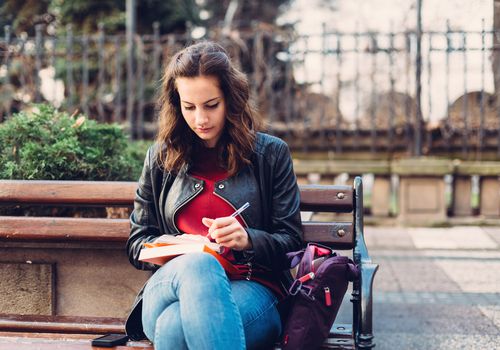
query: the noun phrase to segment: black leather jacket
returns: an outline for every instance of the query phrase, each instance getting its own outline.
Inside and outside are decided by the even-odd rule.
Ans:
[[[300,213],[300,196],[288,146],[281,139],[258,132],[251,166],[245,167],[235,175],[215,183],[215,194],[227,202],[234,208],[238,208],[246,202],[250,202],[250,207],[241,214],[253,247],[251,251],[233,252],[238,262],[256,264],[280,273],[285,284],[288,279],[286,275],[281,273],[287,267],[286,253],[300,249],[302,245],[302,237]],[[135,198],[134,209],[130,217],[131,231],[126,246],[130,262],[138,269],[155,270],[157,266],[138,261],[139,252],[144,243],[153,241],[162,234],[180,234],[174,223],[175,213],[186,203],[197,195],[203,189],[204,181],[189,176],[187,165],[177,174],[162,171],[156,160],[157,144],[148,150]],[[138,296],[126,324],[126,333],[134,339],[144,338],[141,320],[142,290]]]

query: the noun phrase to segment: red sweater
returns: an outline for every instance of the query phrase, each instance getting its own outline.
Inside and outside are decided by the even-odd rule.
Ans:
[[[227,178],[227,171],[217,165],[217,155],[215,149],[205,148],[202,151],[198,152],[194,160],[194,163],[190,170],[190,175],[205,182],[203,190],[196,196],[179,210],[175,218],[175,222],[180,231],[191,234],[196,234],[206,236],[208,233],[208,228],[204,226],[201,220],[203,217],[214,218],[230,216],[236,209],[220,197],[214,194],[214,185],[216,182]],[[243,225],[243,221],[237,216],[238,221]]]
[[[179,210],[174,218],[176,225],[181,232],[206,236],[208,233],[208,229],[201,221],[203,217],[214,218],[230,216],[236,209],[220,197],[214,194],[214,184],[228,177],[227,170],[219,166],[217,160],[217,152],[215,148],[202,148],[196,155],[190,170],[190,175],[205,182],[203,190]],[[260,282],[268,287],[280,296],[284,295],[277,281],[261,270],[255,269],[254,266],[251,279]],[[230,249],[225,249],[222,255],[231,262],[236,261]],[[243,221],[239,216],[237,219],[244,228],[245,226]],[[240,266],[243,270],[247,268],[246,266]]]

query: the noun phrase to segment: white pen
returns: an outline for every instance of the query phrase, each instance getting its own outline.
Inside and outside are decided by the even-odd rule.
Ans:
[[[235,217],[242,213],[242,212],[250,206],[249,202],[247,202],[244,204],[232,214],[231,213],[230,217]]]

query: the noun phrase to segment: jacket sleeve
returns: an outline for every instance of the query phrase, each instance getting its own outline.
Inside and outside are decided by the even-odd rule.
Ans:
[[[129,260],[137,269],[148,270],[152,270],[157,268],[154,264],[144,263],[138,260],[140,251],[145,243],[151,242],[161,235],[156,210],[156,203],[152,185],[152,171],[151,167],[154,150],[152,146],[148,151],[145,160],[141,176],[139,180],[134,202],[134,209],[130,217],[130,234],[126,246]]]
[[[260,265],[266,266],[276,271],[283,270],[289,268],[285,253],[301,249],[303,242],[303,238],[300,214],[300,194],[293,168],[292,160],[288,146],[282,141],[275,153],[274,164],[271,162],[268,166],[274,167],[270,173],[272,177],[271,181],[270,210],[270,232],[251,228],[247,229],[253,247],[251,255],[253,255],[252,261]]]

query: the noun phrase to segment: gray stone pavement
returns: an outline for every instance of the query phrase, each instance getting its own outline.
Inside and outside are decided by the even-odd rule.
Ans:
[[[445,228],[369,227],[365,228],[366,243],[372,260],[380,265],[374,284],[374,328],[376,349],[500,349],[500,227],[486,227],[468,226]]]

